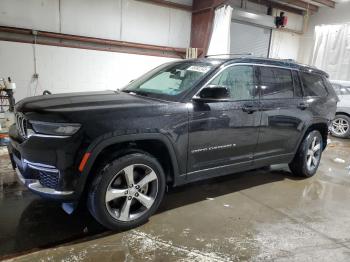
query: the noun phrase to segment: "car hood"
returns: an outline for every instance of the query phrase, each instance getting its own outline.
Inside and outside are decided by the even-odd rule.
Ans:
[[[17,112],[49,112],[80,111],[98,109],[105,109],[119,107],[128,107],[132,106],[134,107],[150,105],[158,102],[155,100],[143,97],[128,94],[123,92],[115,91],[104,91],[102,92],[94,92],[72,93],[38,96],[26,98],[18,102],[15,107]]]

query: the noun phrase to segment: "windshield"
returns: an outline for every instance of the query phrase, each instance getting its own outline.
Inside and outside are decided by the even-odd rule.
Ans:
[[[191,88],[213,69],[213,65],[209,63],[197,62],[176,62],[178,63],[166,64],[155,69],[138,79],[126,86],[123,90],[125,92],[131,92],[137,94],[162,98],[169,98],[178,96]]]

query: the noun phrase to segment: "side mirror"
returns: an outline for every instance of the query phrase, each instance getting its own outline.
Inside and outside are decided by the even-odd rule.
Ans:
[[[202,89],[197,96],[193,97],[194,102],[195,101],[210,102],[219,102],[228,101],[230,97],[230,91],[228,88],[221,86],[211,85]]]

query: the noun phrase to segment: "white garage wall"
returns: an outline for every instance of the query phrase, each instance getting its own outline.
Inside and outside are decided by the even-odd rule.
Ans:
[[[0,25],[33,29],[47,31],[70,34],[142,43],[158,45],[163,45],[175,47],[189,47],[190,40],[191,20],[191,12],[152,4],[134,0],[105,0],[101,1],[97,0],[0,0]],[[192,1],[186,0],[171,1],[190,5]]]
[[[32,77],[34,73],[33,50],[33,46],[28,44],[0,41],[0,57],[1,61],[0,66],[1,77],[11,76],[13,80],[17,84],[17,88],[15,92],[15,97],[17,101],[27,96],[37,94],[41,94],[46,89],[56,93],[116,89],[122,87],[135,78],[159,65],[176,59],[158,57],[137,55],[70,48],[49,46],[37,45],[36,51],[37,57],[37,71],[39,75],[38,81],[33,81]]]
[[[276,30],[272,31],[271,41],[270,56],[271,58],[282,59],[292,59],[297,61],[298,59],[298,53],[300,45],[300,40],[301,36],[299,34],[288,32]]]
[[[59,22],[61,27],[59,32],[69,34],[111,39],[120,40],[121,38],[121,8],[122,0],[105,0],[101,1],[91,0],[60,0],[60,17]]]
[[[279,30],[272,30],[270,50],[270,58],[285,59],[289,59],[298,60],[298,55],[300,43],[301,34],[295,33]],[[291,30],[298,32],[301,32],[303,28],[303,16],[296,14],[284,11],[286,16],[288,17],[288,21],[286,29]],[[254,13],[267,14],[267,7],[262,5],[257,4],[248,2],[245,2],[243,8]],[[238,0],[234,0],[230,3],[235,7],[240,8],[242,2]],[[282,10],[277,9],[273,9],[273,16],[279,15]],[[231,39],[234,39],[234,35],[231,34]]]
[[[12,43],[0,41],[0,58],[2,62],[0,64],[0,78],[4,78],[11,77],[16,84],[18,84],[18,90],[15,91],[15,99],[21,99],[27,96],[27,90],[30,86],[32,78],[34,71],[33,50],[31,45],[26,44],[22,44]]]
[[[293,13],[284,11],[279,9],[273,9],[273,15],[275,16],[279,16],[280,14],[280,12],[284,12],[284,14],[287,18],[288,19],[287,26],[284,28],[299,32],[302,32],[303,28],[303,16],[298,14]]]
[[[17,27],[21,27],[46,31],[59,32],[59,1],[51,0],[43,0],[39,1],[31,0],[0,0],[0,25]]]
[[[274,29],[272,32],[270,50],[270,57],[280,59],[292,59],[298,61],[298,56],[300,45],[300,40],[302,36],[301,31],[302,33],[303,27],[303,16],[296,14],[288,12],[283,11],[288,18],[288,22],[285,29],[294,31],[300,33],[295,33],[293,32]],[[274,16],[278,16],[282,10],[274,9],[273,14]]]
[[[191,12],[156,5],[133,0],[0,0],[0,25],[77,35],[150,44],[178,47],[189,47],[191,24]],[[43,90],[49,90],[54,93],[115,89],[122,87],[133,79],[161,64],[175,59],[119,53],[60,47],[37,45],[36,49],[38,81],[33,79],[34,67],[33,45],[13,42],[0,41],[0,77],[10,76],[18,84],[14,97],[18,100],[28,96],[41,94]],[[192,5],[192,0],[172,0],[175,2],[188,5]]]
[[[350,22],[350,1],[337,1],[335,9],[323,7],[319,9],[319,11],[310,17],[308,28],[306,32],[303,36],[301,40],[301,47],[299,51],[299,60],[306,64],[310,64],[311,62],[313,50],[314,42],[314,34],[315,26],[325,24],[337,24],[346,23]]]

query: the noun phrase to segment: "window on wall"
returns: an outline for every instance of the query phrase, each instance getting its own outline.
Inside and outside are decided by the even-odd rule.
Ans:
[[[315,74],[308,73],[302,72],[301,74],[301,78],[303,83],[304,89],[304,95],[307,96],[327,96],[327,90],[323,80],[322,76]]]
[[[260,67],[260,75],[261,97],[263,99],[268,99],[293,98],[294,94],[294,90],[293,81],[291,70],[271,67]]]
[[[249,100],[253,99],[257,96],[256,85],[254,79],[254,66],[231,66],[220,73],[215,79],[211,81],[210,85],[215,85],[227,87],[230,91],[230,95],[232,100],[236,101],[243,100]]]

